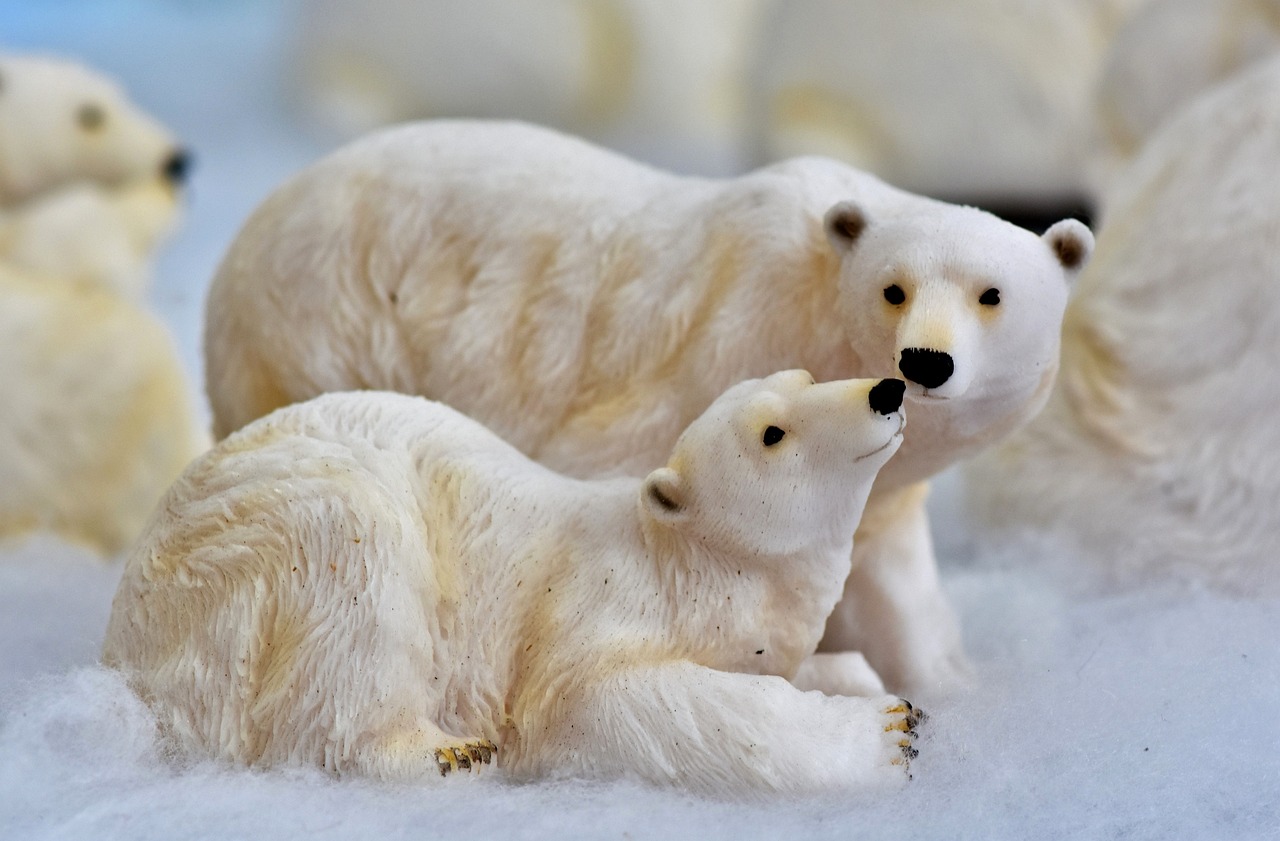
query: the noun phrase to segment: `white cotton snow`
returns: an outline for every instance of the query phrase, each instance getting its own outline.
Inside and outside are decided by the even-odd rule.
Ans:
[[[979,670],[979,687],[965,697],[933,703],[922,732],[912,781],[898,793],[871,801],[777,801],[744,805],[713,802],[625,783],[509,784],[494,772],[477,779],[453,777],[425,787],[391,785],[297,769],[254,771],[169,754],[144,706],[115,674],[96,665],[83,623],[68,625],[81,643],[62,645],[69,615],[106,615],[117,571],[49,541],[41,552],[5,553],[5,631],[26,624],[19,644],[53,654],[45,669],[32,660],[6,660],[0,747],[0,838],[313,838],[576,837],[741,839],[785,834],[819,838],[1264,838],[1280,831],[1280,648],[1275,643],[1280,604],[1202,593],[1151,591],[1114,595],[1069,595],[1053,580],[1070,558],[1043,545],[1024,570],[970,560],[947,574]],[[960,530],[944,511],[954,487],[944,482],[939,498],[943,527]],[[21,569],[30,576],[19,597],[8,597]]]

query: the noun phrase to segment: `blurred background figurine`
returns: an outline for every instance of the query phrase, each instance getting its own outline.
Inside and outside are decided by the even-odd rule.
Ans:
[[[1099,147],[1093,150],[1093,182],[1104,190],[1122,166],[1141,151],[1146,140],[1169,118],[1195,97],[1252,65],[1280,51],[1280,0],[1149,0],[1116,33],[1102,68],[1096,101]]]
[[[345,138],[391,123],[418,118],[453,117],[514,118],[560,128],[665,167],[726,175],[744,166],[742,137],[748,91],[745,85],[757,33],[770,0],[495,0],[317,0],[300,8],[296,46],[297,88],[312,115]]]
[[[1045,411],[1034,422],[972,465],[970,488],[986,527],[1047,530],[1083,544],[1104,579],[1123,586],[1174,579],[1224,587],[1240,593],[1277,592],[1280,578],[1273,556],[1280,534],[1275,505],[1280,493],[1280,428],[1275,421],[1280,391],[1275,369],[1280,351],[1280,65],[1280,58],[1255,67],[1201,96],[1157,130],[1110,192],[1094,259],[1081,275],[1064,324],[1061,377]]]
[[[208,442],[199,429],[185,376],[169,331],[143,304],[154,252],[176,225],[188,156],[165,129],[131,103],[115,85],[78,64],[58,59],[0,56],[0,339],[0,396],[0,537],[46,529],[107,555],[120,551],[137,533],[164,489]]]
[[[1044,214],[1087,203],[1086,160],[1092,129],[1092,98],[1099,68],[1114,30],[1142,0],[1082,0],[1064,3],[1041,0],[973,0],[942,3],[931,0],[806,0],[779,4],[777,18],[760,45],[755,132],[761,158],[769,159],[816,151],[837,157],[911,191],[1020,212]]]

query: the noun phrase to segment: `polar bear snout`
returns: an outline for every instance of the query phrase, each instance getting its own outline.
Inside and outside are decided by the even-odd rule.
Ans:
[[[906,385],[904,381],[897,379],[883,379],[870,389],[868,396],[869,404],[872,410],[882,415],[888,415],[899,410],[902,404]]]

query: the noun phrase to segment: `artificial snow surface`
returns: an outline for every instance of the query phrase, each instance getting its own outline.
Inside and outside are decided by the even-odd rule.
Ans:
[[[491,771],[478,780],[458,776],[424,788],[332,779],[316,771],[251,771],[165,756],[148,712],[115,675],[94,665],[120,568],[47,537],[0,548],[0,837],[7,839],[175,839],[662,838],[737,839],[761,837],[997,839],[1280,838],[1280,601],[1238,599],[1182,587],[1111,593],[1100,590],[1064,548],[1033,540],[993,546],[968,533],[956,476],[946,476],[932,500],[945,581],[961,613],[981,684],[958,699],[925,699],[932,718],[923,726],[911,782],[890,797],[729,805],[627,784],[549,783],[513,786]],[[327,148],[291,119],[282,87],[288,8],[256,3],[98,2],[0,0],[0,48],[47,51],[80,58],[112,74],[195,148],[198,162],[184,227],[161,259],[153,300],[177,333],[196,389],[201,298],[215,263],[248,212],[274,185]]]

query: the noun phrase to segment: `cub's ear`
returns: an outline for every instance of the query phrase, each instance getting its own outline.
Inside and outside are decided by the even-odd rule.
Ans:
[[[1053,225],[1043,234],[1042,238],[1054,252],[1061,265],[1070,273],[1077,272],[1084,267],[1093,252],[1095,240],[1090,230],[1082,223],[1074,219],[1065,219]]]
[[[862,234],[868,223],[866,215],[859,205],[851,201],[841,201],[828,210],[824,218],[824,225],[827,236],[837,253],[842,253],[852,247]]]
[[[668,467],[664,467],[655,470],[648,475],[642,484],[641,495],[642,504],[653,518],[661,522],[674,523],[684,519],[686,513],[685,506],[685,490],[679,473]]]

